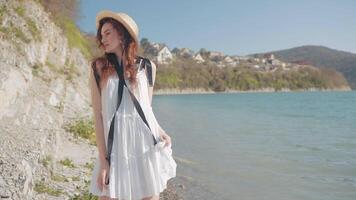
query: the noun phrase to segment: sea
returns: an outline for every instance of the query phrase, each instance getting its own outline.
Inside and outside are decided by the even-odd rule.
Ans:
[[[235,93],[158,95],[154,95],[152,104],[155,115],[162,128],[171,136],[173,156],[177,163],[177,176],[170,180],[176,184],[178,194],[187,200],[202,199],[237,200],[356,200],[356,91],[337,91],[313,92]]]

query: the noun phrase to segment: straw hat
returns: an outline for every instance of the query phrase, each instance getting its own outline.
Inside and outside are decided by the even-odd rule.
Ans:
[[[128,15],[124,13],[118,12],[118,13],[107,10],[103,10],[98,13],[96,17],[96,27],[98,30],[100,20],[106,17],[110,17],[116,20],[122,24],[128,31],[134,40],[139,44],[138,39],[138,34],[139,32],[138,27],[134,20]]]

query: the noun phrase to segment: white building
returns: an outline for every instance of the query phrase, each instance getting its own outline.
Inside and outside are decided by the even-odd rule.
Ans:
[[[248,61],[246,60],[251,59],[247,56],[238,56],[238,59],[242,61]]]
[[[221,59],[224,55],[222,52],[212,51],[209,53],[209,58],[212,59],[216,59],[220,60],[220,57]]]
[[[163,47],[158,43],[154,43],[152,46],[154,49],[158,50]]]
[[[238,65],[239,62],[234,60],[232,57],[228,56],[227,55],[224,59],[224,61],[227,65],[231,66],[235,66]]]
[[[202,54],[198,53],[192,58],[198,62],[196,63],[201,63],[205,61],[201,55]]]
[[[167,48],[169,47],[164,46],[163,48],[159,50],[156,57],[158,64],[167,64],[171,62],[173,58],[173,56],[169,49]]]
[[[230,63],[234,61],[230,56],[226,56],[224,59],[224,60],[226,63]]]

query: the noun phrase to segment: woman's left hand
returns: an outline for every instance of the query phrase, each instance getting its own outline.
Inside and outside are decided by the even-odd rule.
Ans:
[[[171,145],[171,139],[169,135],[164,132],[160,134],[160,138],[165,142],[165,147],[169,145],[170,143]]]

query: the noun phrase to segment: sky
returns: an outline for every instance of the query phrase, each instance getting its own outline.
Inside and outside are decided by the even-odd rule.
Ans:
[[[109,10],[126,13],[132,17],[139,26],[139,39],[148,38],[150,42],[165,43],[169,49],[186,47],[196,52],[203,48],[212,51],[219,51],[229,55],[244,55],[286,49],[304,45],[320,45],[335,49],[356,53],[356,0],[350,0],[220,0],[125,0],[81,0],[80,13],[81,18],[76,22],[81,30],[88,33],[96,33],[95,16],[100,10]]]

